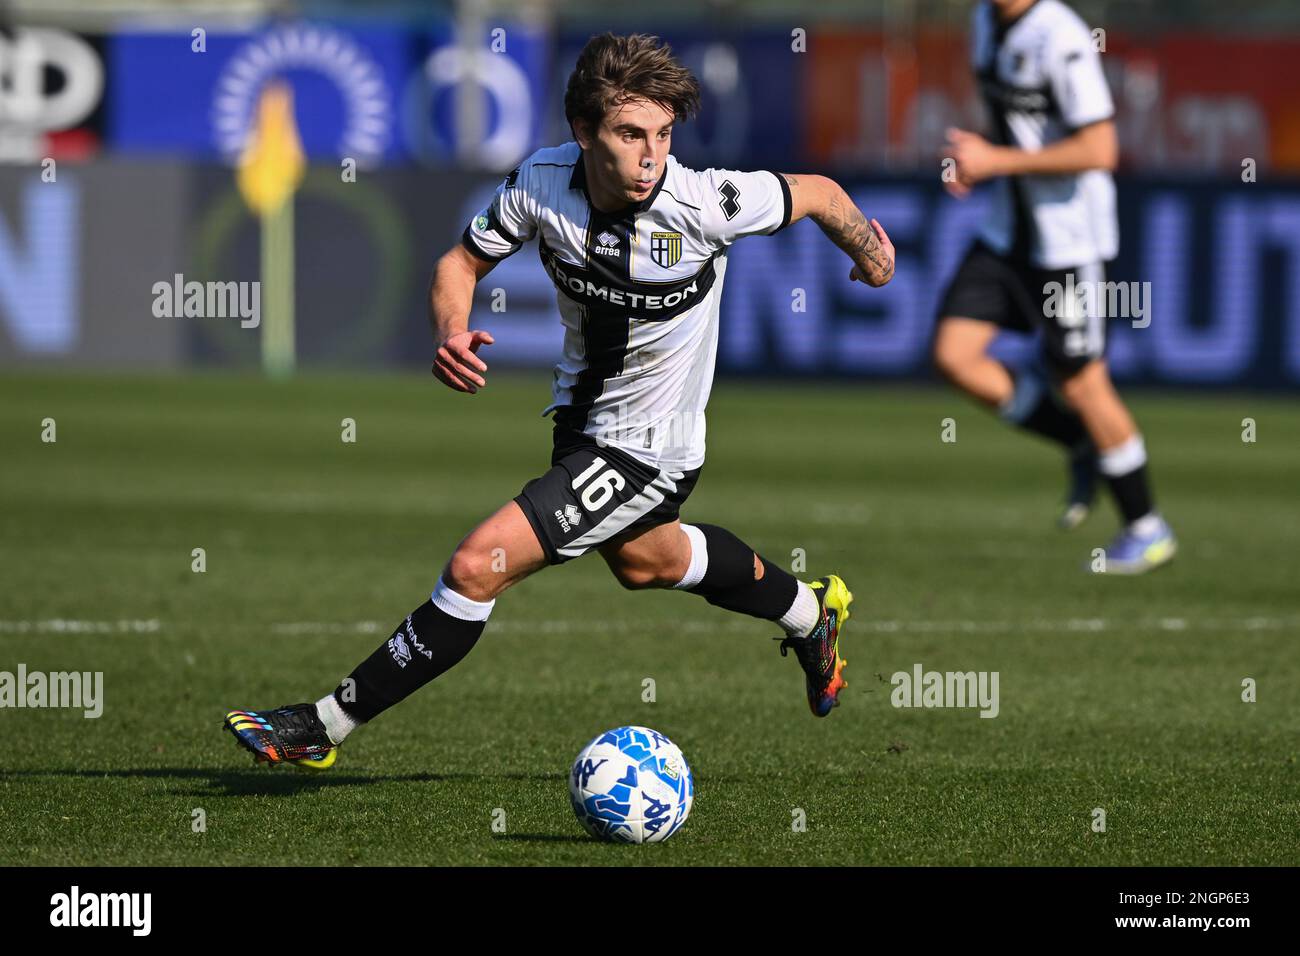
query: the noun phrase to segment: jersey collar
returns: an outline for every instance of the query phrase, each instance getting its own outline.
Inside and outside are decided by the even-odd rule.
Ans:
[[[644,213],[652,207],[663,187],[667,177],[671,156],[666,159],[663,171],[656,182],[650,193],[645,199],[627,206],[610,214],[615,216],[628,213],[637,214]],[[580,150],[578,158],[575,164],[569,185],[569,189],[581,189],[590,206],[591,200],[587,188],[584,159],[586,154]]]

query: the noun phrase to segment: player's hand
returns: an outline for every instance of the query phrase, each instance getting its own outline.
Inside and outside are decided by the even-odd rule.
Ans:
[[[882,286],[893,277],[895,264],[895,248],[879,221],[873,218],[869,221],[879,245],[877,249],[869,251],[867,255],[873,265],[865,274],[858,265],[854,265],[849,275],[850,281],[861,281],[874,287]]]
[[[946,146],[942,153],[943,158],[951,158],[954,162],[955,181],[944,183],[949,192],[963,199],[976,184],[1000,174],[997,162],[999,148],[978,134],[957,128],[949,128],[946,133]]]
[[[447,386],[458,391],[474,393],[487,383],[480,373],[486,372],[488,365],[475,354],[480,346],[494,344],[494,338],[490,333],[480,330],[469,330],[451,336],[438,348],[431,372]]]

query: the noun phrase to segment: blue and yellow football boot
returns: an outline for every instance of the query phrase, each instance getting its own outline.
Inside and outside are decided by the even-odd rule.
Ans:
[[[288,763],[307,770],[326,770],[334,765],[337,755],[337,747],[330,739],[317,713],[315,704],[303,703],[264,711],[231,711],[226,716],[224,725],[242,746],[253,754],[257,761],[273,764]]]
[[[1162,517],[1153,515],[1122,529],[1105,549],[1104,563],[1098,570],[1111,575],[1136,575],[1145,573],[1171,561],[1177,552],[1177,543],[1172,530]]]
[[[839,703],[838,694],[847,684],[840,674],[848,663],[838,655],[838,640],[843,627],[850,615],[848,608],[854,597],[839,576],[833,574],[810,583],[820,605],[819,619],[810,634],[805,638],[787,637],[780,645],[782,656],[786,656],[788,649],[793,648],[806,676],[806,693],[811,712],[818,717],[825,717]]]

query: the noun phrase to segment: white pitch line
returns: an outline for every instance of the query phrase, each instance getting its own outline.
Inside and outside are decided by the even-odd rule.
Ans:
[[[1286,617],[1204,618],[1165,617],[1122,620],[1103,618],[1084,618],[1005,620],[865,620],[855,616],[852,626],[854,630],[881,633],[946,634],[983,634],[1017,632],[1052,633],[1166,632],[1300,629],[1300,615]],[[724,621],[680,620],[643,621],[624,619],[609,620],[595,619],[504,620],[489,621],[487,631],[497,633],[531,633],[540,635],[596,631],[615,633],[671,632],[688,634],[737,633],[751,632],[763,622],[740,616]],[[21,634],[128,634],[159,633],[165,626],[159,619],[86,620],[76,619],[22,620],[0,620],[0,635]],[[384,634],[395,629],[393,622],[377,620],[353,621],[296,621],[271,623],[268,630],[281,636],[357,634],[364,635]],[[189,622],[179,621],[170,626],[186,626]]]
[[[1190,619],[1170,617],[1117,620],[1103,618],[1029,619],[1020,621],[922,620],[853,620],[851,628],[879,633],[990,633],[1025,632],[1094,633],[1148,631],[1181,632],[1185,631],[1280,630],[1300,627],[1300,615],[1288,617],[1267,617]],[[488,632],[545,634],[595,630],[617,633],[664,631],[683,633],[749,632],[763,623],[754,619],[738,616],[723,622],[692,620],[666,620],[647,623],[633,620],[570,619],[488,621]],[[371,620],[354,622],[297,621],[272,625],[274,633],[289,635],[313,633],[385,633],[396,628],[392,622]]]
[[[0,620],[0,634],[57,633],[77,634],[88,633],[155,633],[161,630],[162,624],[158,619],[142,620],[131,620],[127,619],[114,621],[63,619],[44,619],[42,620]]]

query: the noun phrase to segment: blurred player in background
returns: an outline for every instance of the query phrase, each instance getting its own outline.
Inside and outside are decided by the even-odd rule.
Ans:
[[[973,67],[995,128],[994,143],[971,131],[950,129],[944,155],[954,162],[945,181],[950,192],[964,198],[975,184],[993,179],[994,193],[990,214],[942,299],[934,347],[935,364],[953,384],[1019,427],[1058,443],[1068,456],[1071,479],[1060,527],[1075,528],[1089,515],[1098,473],[1108,484],[1124,525],[1105,551],[1105,572],[1137,575],[1168,562],[1177,550],[1172,530],[1154,507],[1143,438],[1111,381],[1105,360],[1104,265],[1118,253],[1118,230],[1112,172],[1119,156],[1112,101],[1089,28],[1060,0],[984,0],[973,11],[971,46]],[[1012,370],[986,353],[1000,328],[1043,333],[1042,361]]]
[[[455,549],[432,593],[348,679],[318,703],[227,714],[226,726],[258,759],[324,769],[334,762],[337,746],[352,730],[404,699],[463,659],[481,635],[498,595],[540,569],[597,551],[624,587],[685,589],[722,608],[777,622],[803,668],[808,706],[819,718],[828,715],[844,685],[837,642],[853,596],[836,574],[803,583],[720,526],[683,524],[677,517],[704,464],[704,411],[713,381],[721,294],[730,243],[748,235],[769,235],[807,216],[854,262],[848,277],[878,287],[894,274],[894,250],[879,223],[866,219],[839,185],[824,177],[681,167],[670,154],[672,127],[698,110],[699,85],[656,37],[605,35],[588,41],[569,82],[564,107],[577,142],[540,150],[511,172],[456,246],[439,260],[431,293],[431,320],[438,347],[433,371],[447,387],[470,395],[484,387],[487,366],[477,353],[494,338],[468,326],[474,287],[499,263],[536,236],[543,266],[554,283],[565,332],[563,356],[555,371],[552,467],[474,529]],[[821,467],[825,450],[808,449],[810,466]]]

